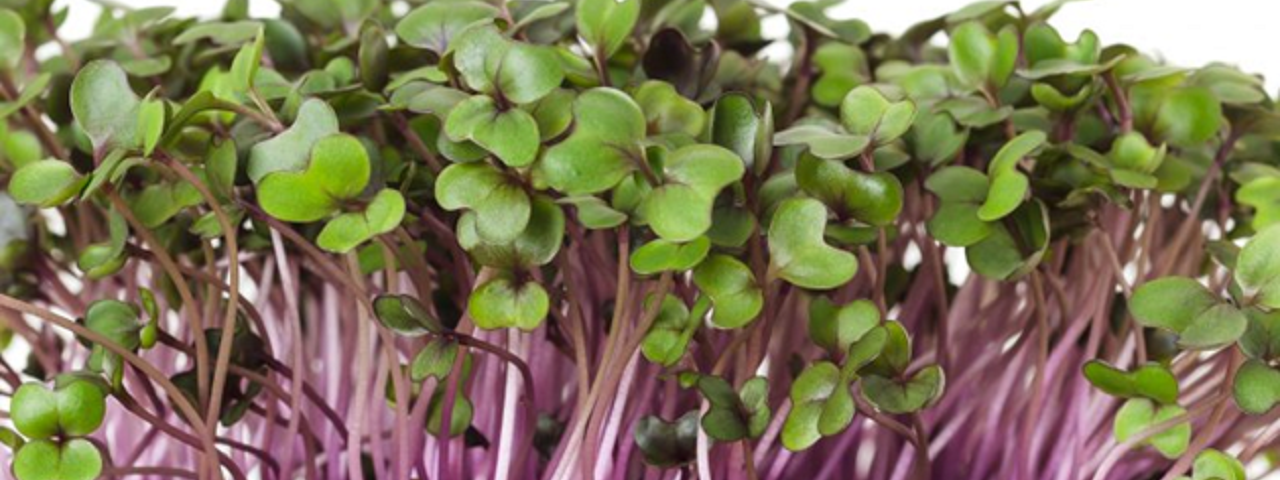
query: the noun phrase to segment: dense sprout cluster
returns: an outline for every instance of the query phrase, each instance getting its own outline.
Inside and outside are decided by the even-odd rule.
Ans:
[[[1276,470],[1280,387],[1280,117],[1260,78],[1219,63],[1192,69],[1167,65],[1124,45],[1106,45],[1090,30],[1069,41],[1047,22],[1066,0],[1030,10],[1010,1],[981,1],[891,36],[827,13],[838,1],[800,1],[781,8],[751,0],[290,0],[278,18],[250,18],[246,0],[229,0],[219,19],[177,18],[171,8],[128,9],[106,2],[92,33],[60,36],[68,11],[49,0],[0,0],[0,318],[7,351],[0,368],[9,427],[0,427],[12,473],[20,480],[117,478],[946,478],[1176,478],[1244,480],[1245,468]],[[763,37],[762,21],[785,19],[786,38]]]

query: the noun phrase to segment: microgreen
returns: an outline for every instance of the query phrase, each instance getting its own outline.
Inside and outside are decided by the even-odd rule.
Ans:
[[[91,30],[68,30],[83,5],[14,0],[0,2],[0,372],[1,460],[17,480],[87,480],[98,477],[249,478],[1099,478],[1238,479],[1269,466],[1280,390],[1280,115],[1263,79],[1223,63],[1181,68],[1086,29],[1067,39],[1052,19],[1070,0],[1029,8],[1010,0],[979,1],[890,34],[843,15],[838,1],[676,0],[291,0],[264,17],[245,0],[227,0],[216,17],[183,18],[171,7],[134,8],[108,1]]]

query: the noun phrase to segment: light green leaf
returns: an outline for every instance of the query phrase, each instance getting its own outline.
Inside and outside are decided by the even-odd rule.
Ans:
[[[844,430],[852,421],[856,408],[848,383],[844,380],[838,367],[830,362],[818,362],[805,369],[792,385],[790,395],[792,406],[784,424],[781,436],[784,447],[793,451],[806,450],[824,436],[834,435]]]
[[[251,149],[247,167],[248,178],[256,184],[269,174],[275,172],[300,172],[306,170],[314,145],[321,139],[340,132],[337,117],[333,110],[325,101],[318,99],[309,99],[299,109],[296,121],[289,129],[271,139],[257,144]]]
[[[703,236],[686,243],[678,243],[663,239],[656,239],[645,244],[634,251],[630,257],[630,265],[633,271],[642,275],[649,275],[666,271],[684,271],[692,269],[705,258],[710,249],[711,243],[707,237]]]
[[[641,0],[581,0],[577,6],[575,14],[578,34],[594,49],[606,58],[612,56],[622,45],[630,35],[636,24],[641,8]]]
[[[575,121],[574,131],[566,140],[548,149],[539,165],[540,172],[552,188],[569,195],[598,193],[612,188],[644,161],[643,154],[637,143],[646,137],[646,122],[642,110],[629,96],[617,90],[608,88],[595,88],[585,92],[575,99],[573,108]]]
[[[468,209],[476,214],[476,231],[484,241],[494,243],[503,243],[515,239],[529,223],[531,208],[530,199],[517,180],[485,162],[452,164],[441,173],[436,184],[436,198],[442,208],[449,210]]]
[[[1280,309],[1280,225],[1274,225],[1256,234],[1242,249],[1237,260],[1235,279],[1246,296],[1254,298],[1257,303],[1273,309]]]
[[[857,271],[857,260],[853,254],[830,246],[825,243],[823,234],[827,220],[827,209],[818,200],[797,198],[784,201],[776,211],[768,232],[769,248],[773,270],[782,278],[800,287],[814,289],[830,289],[849,281]]]
[[[1126,402],[1116,414],[1114,425],[1114,434],[1118,442],[1123,442],[1144,429],[1186,413],[1185,409],[1176,405],[1168,405],[1158,406],[1150,400],[1137,397]],[[1152,445],[1158,451],[1167,458],[1174,459],[1180,456],[1188,446],[1191,434],[1191,426],[1189,422],[1182,422],[1149,438],[1143,443]]]
[[[850,346],[879,324],[880,316],[878,308],[869,300],[857,300],[844,305],[836,306],[825,296],[819,296],[810,303],[808,323],[809,335],[815,344],[829,350],[843,352],[848,350]]]
[[[136,144],[140,99],[130,86],[126,74],[117,63],[107,60],[97,60],[85,65],[77,74],[71,86],[71,108],[77,122],[92,142],[95,149],[102,149],[112,146],[132,147]]]
[[[88,180],[80,175],[70,164],[55,160],[44,160],[28,164],[15,172],[8,185],[8,193],[19,203],[35,205],[44,208],[56,207],[75,197]]]
[[[695,268],[693,279],[700,291],[709,296],[715,307],[712,313],[712,323],[721,328],[738,328],[747,324],[758,316],[763,306],[764,299],[762,290],[750,269],[737,259],[727,255],[717,254],[708,257]]]
[[[550,304],[549,297],[541,285],[532,280],[519,281],[511,273],[503,272],[497,274],[490,280],[480,285],[472,292],[468,304],[468,311],[478,327],[488,330],[513,327],[528,331],[532,331],[541,325],[548,312]]]
[[[1264,362],[1256,359],[1250,359],[1243,364],[1237,372],[1233,380],[1233,393],[1235,402],[1242,412],[1252,415],[1259,415],[1269,412],[1280,400],[1280,371],[1275,370]]]
[[[711,227],[713,203],[720,190],[741,178],[744,172],[743,162],[729,150],[713,145],[691,145],[676,150],[667,157],[663,171],[663,185],[653,190],[640,205],[640,211],[655,232],[664,239],[674,242],[687,242],[699,237]]]
[[[451,40],[469,26],[496,18],[500,12],[492,6],[478,1],[459,1],[457,2],[431,2],[418,7],[406,14],[396,26],[395,32],[402,41],[414,47],[430,50],[441,56],[449,49]]]

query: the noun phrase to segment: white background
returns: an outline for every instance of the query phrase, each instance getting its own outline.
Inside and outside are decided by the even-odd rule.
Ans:
[[[1088,0],[1067,4],[1051,22],[1070,42],[1084,28],[1093,29],[1105,44],[1127,43],[1179,66],[1197,67],[1213,60],[1237,65],[1247,72],[1263,74],[1273,95],[1280,83],[1280,2],[1269,0]],[[835,8],[832,15],[837,18],[859,18],[869,23],[875,31],[899,33],[914,23],[952,11],[968,4],[969,0],[846,0],[846,4]],[[223,0],[115,0],[121,4],[138,7],[167,5],[177,7],[179,15],[209,17],[216,16],[222,8]],[[57,5],[72,5],[71,17],[64,29],[68,37],[78,38],[87,34],[99,9],[97,5],[87,0],[58,0]],[[251,0],[251,12],[259,17],[277,14],[279,8],[274,0]],[[785,35],[785,22],[775,21],[766,24],[768,34]],[[1023,0],[1023,6],[1029,10],[1044,4],[1049,0]],[[766,0],[781,7],[791,0]],[[772,50],[775,57],[786,50]]]

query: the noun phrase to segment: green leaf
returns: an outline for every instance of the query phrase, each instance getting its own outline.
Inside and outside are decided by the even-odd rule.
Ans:
[[[994,36],[980,22],[965,22],[950,32],[951,38],[948,49],[950,62],[955,71],[958,78],[965,84],[971,87],[980,87],[986,84],[990,79],[992,68],[996,61],[997,47]]]
[[[410,366],[410,378],[415,382],[421,382],[429,378],[434,378],[438,381],[442,381],[448,377],[451,372],[457,357],[459,350],[457,343],[443,339],[431,339],[415,356]]]
[[[75,197],[87,182],[87,178],[81,176],[70,164],[55,160],[42,160],[26,165],[15,172],[8,185],[8,192],[18,203],[34,205],[44,208],[56,207]]]
[[[706,258],[694,271],[693,279],[700,291],[709,296],[715,306],[711,319],[713,324],[721,328],[739,328],[749,323],[759,315],[764,303],[763,291],[749,268],[734,257],[721,254],[715,254]]]
[[[1247,414],[1258,415],[1269,412],[1280,400],[1280,371],[1275,370],[1264,362],[1256,359],[1250,359],[1241,366],[1233,380],[1233,393],[1235,401],[1240,410]]]
[[[1093,385],[1107,394],[1123,398],[1134,398],[1140,396],[1152,399],[1164,404],[1176,404],[1179,391],[1177,379],[1167,367],[1157,363],[1148,363],[1130,372],[1123,371],[1103,361],[1095,359],[1086,363],[1083,368],[1084,375]]]
[[[548,47],[510,42],[492,25],[487,24],[471,28],[462,33],[452,47],[456,67],[468,85],[474,90],[499,96],[517,104],[525,104],[535,102],[553,91],[563,82],[564,74],[560,61],[555,52]]]
[[[825,296],[819,296],[810,303],[808,324],[809,335],[815,344],[829,350],[844,352],[854,343],[879,324],[880,320],[879,311],[875,304],[867,300],[857,300],[844,305],[836,306]]]
[[[519,179],[509,176],[486,162],[452,164],[441,173],[436,183],[436,198],[442,208],[449,210],[467,209],[474,212],[477,232],[484,241],[494,243],[508,242],[516,238],[528,226],[531,213],[530,198],[520,184]]]
[[[360,43],[357,56],[361,81],[364,88],[370,91],[381,91],[386,87],[389,75],[388,58],[390,54],[390,48],[387,42],[387,34],[380,25],[374,22],[366,22],[362,27],[360,33]]]
[[[459,389],[454,398],[454,404],[451,410],[447,437],[456,437],[464,434],[471,425],[474,414],[474,404],[465,396],[463,391]],[[427,431],[434,435],[438,435],[444,423],[443,416],[443,408],[445,393],[445,388],[437,388],[432,395],[428,408]]]
[[[196,22],[173,39],[172,44],[177,45],[185,45],[207,39],[219,45],[237,45],[252,40],[262,28],[263,23],[256,21],[239,21],[237,22]]]
[[[1004,171],[994,175],[991,182],[990,194],[976,212],[978,219],[989,222],[995,221],[1009,215],[1021,205],[1029,189],[1029,179],[1022,173],[1015,171]]]
[[[595,88],[585,92],[575,99],[573,108],[575,121],[574,131],[566,140],[548,149],[539,165],[540,172],[551,187],[567,195],[575,195],[599,193],[615,186],[645,159],[638,143],[646,137],[645,117],[639,106],[626,94],[612,88]]]
[[[102,470],[102,457],[96,446],[87,440],[78,438],[66,441],[60,445],[49,440],[39,440],[25,444],[16,453],[13,460],[13,472],[17,480],[92,480],[98,477]]]
[[[749,97],[740,93],[728,93],[719,98],[709,114],[709,125],[707,129],[711,142],[731,150],[742,159],[748,169],[755,169],[757,172],[766,165],[772,152],[773,122],[771,105],[766,101],[762,101],[760,107]]]
[[[12,398],[10,415],[15,428],[25,436],[31,439],[44,439],[57,435],[59,428],[59,419],[57,395],[43,385],[34,383],[27,383],[19,387]]]
[[[12,399],[11,415],[16,429],[29,438],[39,440],[56,436],[77,437],[90,435],[102,425],[106,410],[106,393],[100,386],[85,380],[78,380],[63,383],[51,391],[39,383],[27,383],[18,388]]]
[[[1189,278],[1181,277],[1165,277],[1145,283],[1136,289],[1129,303],[1129,309],[1137,320],[1147,326],[1167,329],[1176,333],[1185,330],[1199,314],[1218,304],[1219,299],[1200,283]]]
[[[233,60],[230,73],[232,91],[239,93],[248,92],[254,85],[260,67],[265,45],[265,33],[260,30],[252,43],[242,46]]]
[[[450,139],[456,142],[471,141],[493,153],[506,164],[513,167],[524,167],[534,162],[540,146],[538,126],[533,116],[521,109],[498,110],[492,98],[478,94],[455,106],[445,123],[445,130]]]
[[[841,218],[851,217],[861,222],[875,226],[885,226],[893,223],[903,207],[903,187],[897,177],[887,172],[865,173],[852,170],[839,161],[823,159],[805,152],[798,160],[795,172],[797,183],[802,190],[821,201]]]
[[[839,367],[829,362],[820,362],[812,365],[804,370],[791,386],[790,397],[793,404],[784,424],[781,436],[784,447],[792,451],[806,450],[824,436],[829,436],[842,432],[852,421],[856,408],[848,383],[843,379]]]
[[[298,111],[297,120],[289,129],[271,139],[257,144],[251,149],[247,167],[248,178],[256,184],[260,183],[268,174],[275,172],[300,172],[306,170],[313,148],[319,140],[340,132],[336,114],[325,101],[317,99],[310,99],[303,103]]]
[[[691,316],[689,309],[679,298],[673,295],[667,295],[663,299],[652,327],[645,335],[641,345],[641,352],[649,361],[668,367],[677,364],[686,352],[690,341],[709,305],[706,300],[701,299],[695,309],[696,316]],[[646,310],[653,299],[649,298]]]
[[[823,234],[827,220],[827,209],[818,200],[797,198],[785,200],[777,209],[768,233],[768,244],[772,263],[770,268],[787,281],[803,288],[816,289],[827,289],[834,288],[852,279],[857,270],[857,260],[853,254],[830,246],[825,243]]]
[[[370,160],[363,144],[354,137],[344,134],[335,134],[316,141],[308,164],[303,172],[287,171],[275,171],[264,177],[258,185],[259,202],[267,213],[279,219],[290,222],[312,222],[326,217],[335,212],[342,203],[355,198],[363,192],[369,181],[371,170]]]
[[[597,197],[591,196],[574,196],[558,199],[557,203],[573,205],[577,211],[579,223],[584,227],[590,229],[609,229],[619,226],[627,220],[627,215],[612,208],[604,201]]]
[[[677,150],[666,157],[663,172],[663,184],[652,191],[640,205],[640,211],[655,232],[664,239],[674,242],[688,242],[701,236],[711,227],[713,202],[722,189],[739,180],[744,172],[743,162],[729,150],[713,145],[690,145]]]
[[[1196,315],[1189,326],[1180,333],[1179,345],[1191,349],[1214,349],[1228,345],[1236,341],[1246,331],[1248,322],[1244,314],[1233,305],[1220,303]]]
[[[1280,311],[1264,312],[1255,308],[1244,310],[1249,323],[1245,332],[1240,338],[1239,345],[1247,357],[1268,361],[1280,358]]]
[[[596,51],[603,57],[609,57],[621,47],[635,27],[641,8],[641,0],[583,0],[578,3],[575,13],[576,23],[578,34]]]
[[[685,243],[678,243],[663,239],[656,239],[645,244],[634,251],[630,257],[630,265],[633,271],[642,275],[649,275],[666,271],[680,272],[692,269],[702,261],[710,250],[711,242],[704,236]]]
[[[844,98],[840,106],[840,116],[845,129],[852,134],[871,138],[874,145],[883,145],[891,142],[906,133],[914,121],[916,114],[916,104],[910,100],[891,101],[880,91],[870,86],[860,86],[849,92]]]
[[[862,379],[862,394],[879,409],[888,413],[901,414],[916,412],[924,408],[939,398],[945,389],[945,379],[942,369],[936,365],[930,365],[922,369],[904,381],[871,375]]]
[[[363,20],[373,14],[381,3],[376,0],[295,0],[291,3],[303,16],[327,29],[332,29],[345,26],[352,27],[358,26]]]
[[[429,333],[444,333],[444,328],[440,322],[429,313],[425,306],[411,296],[405,295],[393,295],[389,294],[380,296],[373,302],[375,316],[383,326],[400,335],[407,336],[420,336]]]
[[[166,110],[163,101],[146,100],[141,105],[138,111],[139,117],[137,121],[137,132],[139,137],[135,142],[142,146],[144,155],[150,156],[158,143],[165,128]]]
[[[19,14],[9,9],[0,9],[0,72],[7,72],[15,70],[20,64],[24,55],[25,45],[25,23]]]
[[[973,270],[986,277],[994,279],[1008,279],[1022,276],[1033,270],[1046,253],[1050,236],[1047,209],[1039,200],[1023,204],[1002,222],[991,224],[991,232],[986,238],[966,249],[966,259]]]
[[[1168,405],[1158,406],[1150,400],[1139,398],[1127,401],[1116,414],[1114,425],[1114,434],[1117,442],[1123,442],[1146,428],[1187,413],[1185,409],[1176,405]],[[1167,458],[1174,459],[1180,456],[1188,446],[1191,434],[1191,424],[1183,421],[1149,438],[1141,443],[1151,445]]]
[[[459,244],[470,253],[477,263],[486,266],[504,268],[533,267],[548,264],[559,250],[565,235],[565,220],[563,212],[555,203],[543,196],[534,196],[528,225],[516,238],[508,242],[489,242],[483,239],[477,230],[477,216],[472,212],[465,213],[459,219],[457,230]]]
[[[863,152],[871,143],[871,139],[867,136],[836,133],[817,125],[799,125],[778,133],[773,138],[774,144],[778,146],[807,145],[810,153],[819,157],[832,160],[843,160],[855,157]]]
[[[476,287],[469,298],[468,311],[478,327],[488,330],[513,327],[528,331],[532,331],[541,325],[550,307],[550,299],[541,285],[532,280],[519,280],[513,275],[507,272],[500,272],[491,279]]]
[[[1280,309],[1280,224],[1257,233],[1242,249],[1237,260],[1237,267],[1235,271],[1235,279],[1241,288],[1245,296],[1253,298],[1258,304],[1274,309]]]
[[[1202,451],[1198,454],[1193,464],[1193,480],[1247,480],[1245,467],[1239,460],[1218,450],[1209,448]]]
[[[396,35],[408,45],[433,51],[438,55],[442,55],[449,50],[451,40],[471,25],[491,20],[497,17],[499,13],[493,6],[477,1],[459,1],[455,2],[431,2],[416,8],[405,15],[395,27]]]
[[[131,147],[136,145],[140,99],[130,86],[125,72],[117,63],[107,60],[96,60],[84,66],[77,74],[72,84],[70,95],[71,109],[79,126],[91,140],[95,151],[114,146]]]
[[[634,93],[634,99],[644,112],[651,134],[683,133],[692,137],[702,133],[706,119],[706,115],[701,106],[679,94],[671,84],[660,81],[651,80],[643,83]]]
[[[338,253],[346,253],[377,235],[388,233],[400,225],[405,213],[405,200],[398,190],[382,189],[366,207],[363,212],[345,213],[328,222],[317,238],[317,246],[328,251]]]
[[[699,426],[699,413],[696,409],[688,412],[675,421],[667,422],[656,416],[646,415],[637,422],[634,433],[634,439],[644,458],[645,462],[651,465],[664,468],[674,467],[691,463],[696,457],[697,434]]]
[[[1175,91],[1165,98],[1157,112],[1153,129],[1156,136],[1178,146],[1191,147],[1207,142],[1217,133],[1224,123],[1221,104],[1211,91],[1202,87],[1189,87]]]

